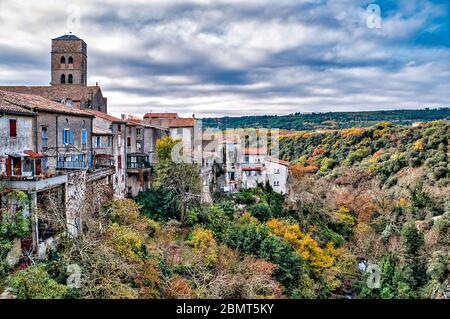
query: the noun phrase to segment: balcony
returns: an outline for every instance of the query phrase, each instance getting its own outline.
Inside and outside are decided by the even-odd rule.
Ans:
[[[62,155],[58,156],[57,167],[57,169],[66,170],[75,170],[88,169],[90,166],[87,160],[89,157],[84,154],[77,154],[73,155],[66,155],[62,156]]]
[[[86,169],[88,168],[87,164],[83,161],[58,161],[57,168],[60,169],[69,169],[67,170],[76,169]]]
[[[151,163],[149,162],[149,158],[147,154],[141,153],[132,153],[134,154],[129,154],[127,158],[127,166],[128,172],[133,173],[137,173],[143,170],[150,170],[151,168]]]

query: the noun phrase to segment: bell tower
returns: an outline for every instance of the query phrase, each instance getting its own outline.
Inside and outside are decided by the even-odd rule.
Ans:
[[[87,46],[84,41],[71,33],[70,34],[61,36],[52,40],[51,61],[51,85],[80,85],[87,86]]]

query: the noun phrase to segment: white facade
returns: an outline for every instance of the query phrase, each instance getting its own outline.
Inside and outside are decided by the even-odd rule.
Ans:
[[[265,161],[266,175],[267,180],[272,187],[274,191],[280,193],[285,194],[287,189],[288,168],[288,164],[284,163],[280,163],[276,160],[269,159]]]

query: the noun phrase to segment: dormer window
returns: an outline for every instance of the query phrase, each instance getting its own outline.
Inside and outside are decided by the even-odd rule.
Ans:
[[[61,64],[65,64],[66,62],[65,57],[63,56],[61,56],[60,61]]]
[[[68,83],[71,84],[73,83],[73,76],[74,75],[70,74],[68,76]]]
[[[71,108],[73,107],[73,101],[71,99],[67,99],[65,103],[66,107]]]
[[[66,79],[65,74],[62,74],[60,79],[60,83],[63,84],[67,83],[66,82]]]
[[[68,59],[68,64],[73,64],[73,57],[70,56]]]

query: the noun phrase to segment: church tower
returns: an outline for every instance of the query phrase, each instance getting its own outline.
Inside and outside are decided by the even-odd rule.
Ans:
[[[51,85],[80,85],[87,86],[87,45],[83,40],[72,34],[68,34],[52,39],[51,64]]]

